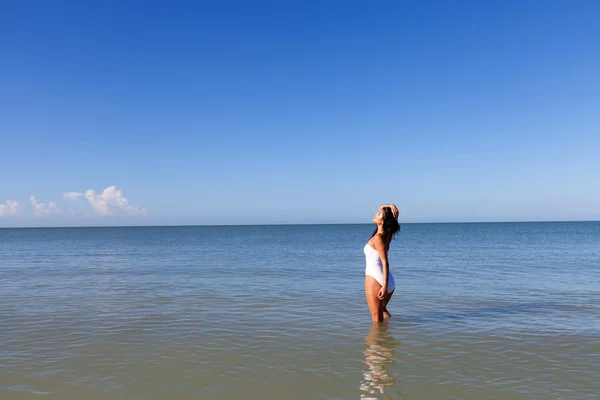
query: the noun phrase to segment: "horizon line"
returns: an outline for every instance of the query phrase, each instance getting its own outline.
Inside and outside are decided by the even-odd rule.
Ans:
[[[0,229],[60,229],[83,228],[154,228],[169,227],[173,228],[182,227],[241,227],[264,226],[313,226],[336,225],[371,225],[373,222],[346,222],[344,223],[268,223],[246,224],[200,224],[146,225],[92,225],[70,226],[0,226]],[[600,220],[512,220],[510,221],[441,221],[419,222],[400,222],[401,225],[406,224],[410,225],[425,224],[491,224],[514,223],[596,223]]]

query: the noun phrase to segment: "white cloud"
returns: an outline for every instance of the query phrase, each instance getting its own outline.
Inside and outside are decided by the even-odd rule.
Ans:
[[[84,193],[78,192],[70,192],[62,194],[64,198],[75,202],[81,202],[74,209],[59,207],[56,202],[40,203],[34,195],[30,195],[29,200],[33,210],[33,215],[37,216],[62,215],[90,215],[89,210],[87,213],[81,205],[85,204],[85,200],[78,200],[85,197],[95,215],[110,216],[110,215],[119,216],[127,215],[130,216],[146,216],[146,209],[130,204],[123,191],[115,186],[111,186],[98,193],[91,189]],[[6,203],[0,203],[0,217],[21,215],[22,207],[17,201],[7,199]]]
[[[11,200],[7,200],[6,203],[4,203],[0,204],[0,216],[12,216],[19,215],[20,213],[21,208],[20,204],[16,201]]]
[[[105,189],[102,193],[98,194],[93,190],[88,190],[85,192],[85,196],[95,213],[101,215],[115,215],[123,212],[127,215],[133,215],[142,216],[146,215],[146,209],[137,207],[136,205],[130,204],[126,197],[124,197],[122,189],[117,189],[116,186],[112,186]]]
[[[29,198],[34,211],[34,215],[41,216],[48,215],[61,212],[61,210],[55,202],[49,202],[47,206],[43,203],[39,203],[36,199],[32,194]]]
[[[74,200],[80,197],[84,196],[84,193],[74,192],[67,192],[69,193],[64,193],[63,196],[68,199]]]

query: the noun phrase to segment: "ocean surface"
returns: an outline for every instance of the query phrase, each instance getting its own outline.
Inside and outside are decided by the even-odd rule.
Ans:
[[[389,305],[391,321],[373,326],[364,297],[364,247],[373,225],[310,225],[284,226],[0,229],[0,397],[4,399],[528,399],[600,399],[600,222],[580,223],[514,223],[404,224],[390,251],[390,264],[396,280],[396,292]]]

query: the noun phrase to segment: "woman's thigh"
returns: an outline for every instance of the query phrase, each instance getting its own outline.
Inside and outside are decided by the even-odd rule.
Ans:
[[[383,306],[382,308],[383,302],[378,297],[378,293],[381,288],[381,286],[376,279],[369,275],[365,279],[365,293],[368,306],[371,313],[373,315],[377,314],[382,312]]]

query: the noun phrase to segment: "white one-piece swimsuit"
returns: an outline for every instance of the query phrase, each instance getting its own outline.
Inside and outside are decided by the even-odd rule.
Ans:
[[[373,248],[367,243],[364,248],[364,252],[366,260],[365,276],[371,275],[379,284],[383,286],[384,282],[383,266],[378,251]],[[395,281],[391,271],[388,271],[388,281],[387,292],[389,293],[395,290]]]

